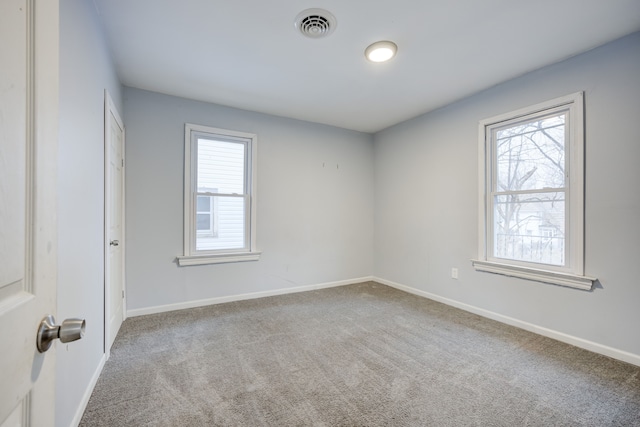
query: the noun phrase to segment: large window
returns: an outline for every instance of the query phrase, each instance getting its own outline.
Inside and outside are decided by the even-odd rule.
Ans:
[[[231,131],[190,124],[185,124],[185,186],[184,209],[184,255],[178,258],[180,265],[188,265],[257,260],[259,256],[255,246],[255,215],[256,207],[255,162],[257,137],[253,134]]]
[[[585,289],[591,289],[593,279],[584,276],[583,257],[584,250],[583,237],[584,212],[583,191],[584,176],[583,171],[583,94],[579,93],[517,111],[480,121],[481,184],[480,197],[480,257],[473,263],[477,270],[485,271]]]

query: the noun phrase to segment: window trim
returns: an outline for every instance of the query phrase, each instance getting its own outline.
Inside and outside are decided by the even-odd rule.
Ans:
[[[476,270],[586,290],[590,290],[597,279],[584,275],[584,98],[583,91],[575,93],[479,121],[479,150],[478,154],[479,172],[478,258],[471,261]],[[566,265],[561,267],[491,257],[489,234],[492,226],[488,222],[492,217],[491,189],[493,166],[491,132],[493,128],[507,122],[559,108],[567,108],[569,117],[568,123],[570,135],[567,161],[568,177],[565,186],[566,192],[565,219],[569,237],[567,242]]]
[[[178,265],[183,266],[251,261],[258,261],[261,253],[256,249],[257,217],[257,134],[241,132],[194,124],[185,123],[184,152],[184,200],[183,237],[183,255],[177,257]],[[191,165],[197,165],[195,145],[198,139],[193,137],[193,133],[203,133],[229,140],[235,139],[244,141],[246,145],[245,190],[244,195],[249,205],[245,219],[246,247],[238,250],[195,251],[195,242],[197,233],[195,217],[197,210],[196,168]]]

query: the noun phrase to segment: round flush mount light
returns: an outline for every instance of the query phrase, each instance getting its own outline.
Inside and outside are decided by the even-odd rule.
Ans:
[[[365,55],[367,59],[373,62],[383,62],[387,61],[391,59],[396,55],[397,49],[397,45],[390,41],[379,41],[374,43],[367,47],[365,51]]]
[[[304,36],[311,38],[320,38],[328,36],[335,30],[337,23],[335,16],[324,9],[313,8],[311,9],[307,9],[299,13],[295,18],[294,25]]]

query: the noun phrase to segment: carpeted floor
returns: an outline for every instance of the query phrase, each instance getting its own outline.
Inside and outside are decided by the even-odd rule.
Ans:
[[[517,426],[640,426],[640,368],[381,285],[371,282],[348,286],[218,305],[128,319],[124,323],[85,412],[80,426]]]

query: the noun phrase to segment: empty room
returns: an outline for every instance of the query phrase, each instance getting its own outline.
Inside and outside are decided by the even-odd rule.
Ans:
[[[0,356],[0,426],[640,426],[640,137],[640,4],[639,0],[447,1],[296,1],[10,0],[0,6],[2,73],[0,172],[0,322],[4,346]]]

